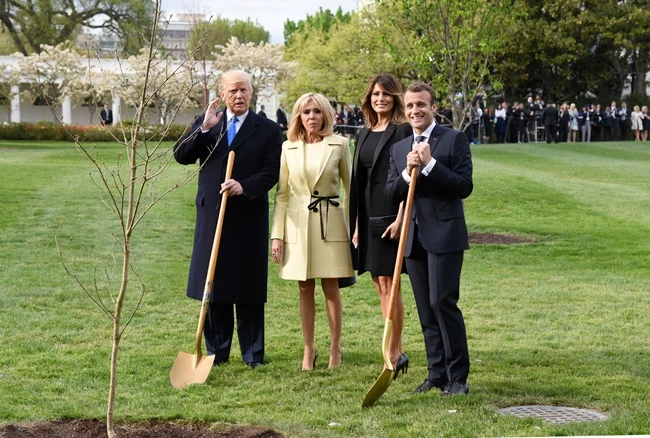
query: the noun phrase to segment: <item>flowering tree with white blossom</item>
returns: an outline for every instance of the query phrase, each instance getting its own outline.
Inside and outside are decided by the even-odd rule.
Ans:
[[[219,50],[214,53],[214,65],[223,72],[233,69],[241,69],[252,75],[253,91],[250,106],[255,107],[258,96],[266,90],[274,89],[279,83],[290,79],[293,75],[294,63],[283,60],[283,46],[278,44],[258,43],[241,43],[236,37],[232,37],[230,41],[224,46],[217,46]]]
[[[179,61],[155,52],[151,54],[144,48],[138,56],[132,56],[128,58],[128,66],[120,84],[118,93],[123,97],[126,104],[137,107],[139,103],[141,90],[146,90],[145,97],[146,105],[155,107],[160,123],[164,125],[172,120],[180,110],[191,108],[196,108],[200,106],[200,98],[201,92],[200,79],[197,75],[195,62],[188,58],[184,61]]]
[[[11,83],[23,83],[28,84],[21,93],[31,99],[41,96],[47,105],[54,109],[62,104],[64,99],[75,94],[74,82],[84,75],[83,63],[85,58],[72,50],[63,48],[63,43],[56,46],[42,45],[41,52],[25,56],[20,53],[13,54],[20,58],[17,68],[10,79]]]

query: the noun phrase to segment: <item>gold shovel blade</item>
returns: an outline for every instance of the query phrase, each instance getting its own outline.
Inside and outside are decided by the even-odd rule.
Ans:
[[[206,356],[202,356],[196,364],[195,355],[183,352],[179,352],[170,372],[170,377],[171,383],[174,388],[182,388],[191,384],[201,384],[205,382],[212,368],[215,357],[214,355]]]
[[[362,407],[370,407],[380,398],[390,385],[393,380],[394,374],[394,370],[385,368],[382,373],[375,382],[366,395],[362,403]]]

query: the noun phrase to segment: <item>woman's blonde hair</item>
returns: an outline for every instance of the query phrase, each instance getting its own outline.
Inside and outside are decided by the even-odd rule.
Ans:
[[[291,141],[306,140],[307,136],[306,130],[302,123],[301,114],[306,106],[312,101],[323,115],[323,125],[320,130],[316,134],[322,137],[325,137],[333,134],[335,116],[335,112],[330,103],[322,94],[316,93],[307,93],[300,96],[294,105],[292,112],[289,128],[287,134],[287,138]]]

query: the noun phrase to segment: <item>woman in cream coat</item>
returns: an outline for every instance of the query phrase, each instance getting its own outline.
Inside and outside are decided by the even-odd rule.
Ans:
[[[341,349],[340,345],[342,312],[338,278],[352,277],[353,273],[350,249],[349,227],[347,223],[351,168],[351,156],[347,139],[333,134],[334,110],[324,96],[314,93],[308,93],[300,97],[294,105],[288,136],[282,147],[280,175],[275,200],[275,206],[272,230],[272,256],[274,261],[280,264],[280,277],[289,280],[298,280],[300,295],[300,311],[304,342],[302,369],[309,370],[314,368],[317,355],[314,343],[315,297],[315,279],[320,278],[325,298],[331,338],[329,368],[340,366],[341,360]],[[340,197],[341,188],[345,192],[345,197]]]

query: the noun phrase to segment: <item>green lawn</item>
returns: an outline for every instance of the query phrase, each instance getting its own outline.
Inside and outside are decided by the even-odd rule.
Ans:
[[[424,350],[410,285],[403,281],[407,313],[403,344],[411,359],[409,373],[399,377],[372,409],[361,409],[361,400],[381,371],[381,336],[383,327],[378,300],[367,275],[354,287],[343,291],[343,368],[327,370],[328,332],[322,293],[318,292],[317,347],[322,352],[315,372],[300,372],[302,345],[296,283],[278,280],[276,268],[271,266],[266,334],[267,366],[251,371],[241,361],[235,344],[229,365],[213,370],[206,383],[175,391],[169,383],[169,371],[178,351],[192,352],[200,304],[183,296],[193,235],[195,182],[176,191],[156,207],[135,233],[133,263],[147,289],[140,310],[123,338],[119,364],[116,422],[159,420],[268,426],[291,436],[442,436],[453,437],[642,434],[650,429],[650,143],[629,143],[473,145],[475,191],[465,204],[471,231],[512,233],[535,239],[537,243],[505,246],[476,244],[466,253],[460,304],[466,318],[472,364],[469,397],[443,398],[433,391],[422,395],[409,394],[427,376]],[[61,418],[105,418],[111,323],[63,270],[54,239],[58,232],[68,261],[75,259],[85,280],[92,280],[95,265],[103,300],[108,301],[106,273],[113,269],[111,251],[119,251],[115,223],[90,179],[91,165],[70,143],[0,143],[0,263],[0,424]],[[590,408],[609,414],[609,421],[559,426],[498,414],[498,408],[522,404],[548,404]],[[116,145],[100,144],[97,150],[110,161],[118,152]],[[186,169],[174,164],[165,178],[168,184],[178,179]],[[135,288],[126,303],[131,309],[138,297]]]

